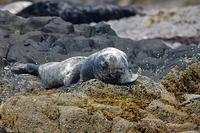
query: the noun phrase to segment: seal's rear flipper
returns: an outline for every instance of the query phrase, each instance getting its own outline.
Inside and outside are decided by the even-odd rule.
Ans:
[[[11,71],[16,74],[29,74],[37,76],[38,74],[38,67],[40,66],[33,64],[28,63],[26,64],[20,63],[16,63],[11,66]]]

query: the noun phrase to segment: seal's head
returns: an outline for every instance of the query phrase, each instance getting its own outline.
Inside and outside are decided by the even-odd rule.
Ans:
[[[124,84],[132,84],[138,77],[138,75],[137,74],[133,74],[129,69],[127,58],[126,54],[123,52],[115,48],[105,48],[97,53],[95,56],[93,69],[96,70],[92,72],[94,72],[94,76],[95,78],[103,81],[109,83],[121,85]]]

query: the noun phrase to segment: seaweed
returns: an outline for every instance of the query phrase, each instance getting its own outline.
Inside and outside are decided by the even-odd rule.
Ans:
[[[200,94],[200,63],[195,63],[186,68],[186,70],[182,70],[178,67],[176,67],[172,70],[174,70],[161,80],[161,82],[168,91],[175,93],[176,96],[181,95],[185,93],[187,93]]]

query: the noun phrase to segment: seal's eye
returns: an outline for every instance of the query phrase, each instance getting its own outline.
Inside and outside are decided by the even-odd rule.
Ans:
[[[101,60],[100,65],[102,68],[104,70],[108,68],[108,63],[106,61],[102,61]]]
[[[118,68],[118,72],[120,73],[124,73],[125,69],[123,68]]]

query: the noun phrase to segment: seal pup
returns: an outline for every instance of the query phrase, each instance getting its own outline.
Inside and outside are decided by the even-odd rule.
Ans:
[[[133,74],[129,68],[128,62],[127,59],[127,55],[122,51],[118,49],[112,47],[108,47],[95,53],[91,55],[86,59],[82,65],[80,73],[80,78],[82,81],[86,81],[92,79],[98,79],[104,82],[114,84],[120,85],[127,84],[132,84],[138,77],[138,75],[137,74]]]
[[[113,48],[109,47],[99,51],[87,57],[79,56],[70,58],[60,62],[50,62],[42,65],[26,64],[16,63],[11,69],[13,72],[18,74],[27,73],[39,76],[42,81],[46,86],[48,88],[59,87],[65,85],[65,86],[69,86],[78,82],[79,80],[79,83],[90,80],[91,79],[97,79],[107,83],[122,85],[125,84],[129,84],[134,83],[138,76],[137,74],[133,74],[130,70],[129,72],[127,57],[125,53],[115,48]]]

